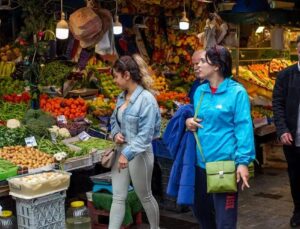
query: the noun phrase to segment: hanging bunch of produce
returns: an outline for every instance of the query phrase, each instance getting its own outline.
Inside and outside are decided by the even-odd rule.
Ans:
[[[15,70],[15,63],[13,62],[9,62],[1,61],[0,64],[0,78],[7,78],[11,76],[11,75]]]

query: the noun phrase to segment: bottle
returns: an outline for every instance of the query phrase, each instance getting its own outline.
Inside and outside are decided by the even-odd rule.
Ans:
[[[66,224],[66,228],[69,229],[91,229],[91,219],[90,219],[87,207],[85,206],[83,201],[73,201],[75,202],[71,202],[71,205],[67,212]]]
[[[3,229],[17,229],[17,222],[15,217],[13,216],[12,211],[10,211],[4,210],[4,212],[3,210],[1,214],[0,212],[0,228]]]

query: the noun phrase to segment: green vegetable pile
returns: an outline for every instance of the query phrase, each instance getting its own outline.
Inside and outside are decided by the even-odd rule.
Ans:
[[[73,144],[79,147],[84,151],[89,152],[93,149],[103,150],[109,148],[113,146],[113,143],[109,141],[103,139],[97,138],[90,138],[89,140],[85,141],[75,142],[77,143]]]
[[[28,132],[26,128],[24,127],[17,128],[13,129],[8,128],[4,126],[0,126],[0,148],[7,146],[25,145],[25,138],[28,137]]]
[[[22,120],[27,109],[28,109],[28,105],[24,103],[15,104],[7,102],[1,101],[0,102],[0,120],[5,121],[11,119],[15,119]]]
[[[61,142],[58,142],[55,144],[51,141],[47,139],[43,138],[41,138],[38,142],[38,149],[43,152],[53,155],[60,152],[64,152],[68,154],[68,158],[76,157],[84,155],[84,153],[83,151],[77,152],[73,151],[67,146]]]
[[[10,162],[6,160],[2,159],[0,159],[0,181],[7,179],[7,178],[12,177],[17,175],[18,166],[17,166]]]
[[[44,86],[57,86],[61,87],[63,84],[65,80],[66,76],[68,76],[72,70],[72,67],[68,66],[63,63],[59,61],[53,61],[53,62],[46,64],[44,68],[42,68],[41,73],[40,84]]]
[[[19,94],[23,92],[24,92],[24,88],[26,85],[25,81],[15,80],[11,78],[6,78],[8,79],[4,79],[0,80],[0,88],[1,88],[0,92],[0,96],[6,95],[7,94],[11,94],[16,93],[14,94]]]
[[[26,112],[26,113],[23,121],[26,126],[31,134],[38,138],[45,136],[49,134],[47,130],[49,128],[56,123],[55,119],[51,116],[40,110],[35,110],[31,109]]]

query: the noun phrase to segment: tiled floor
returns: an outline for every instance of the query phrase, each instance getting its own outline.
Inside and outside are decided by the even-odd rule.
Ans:
[[[255,179],[251,181],[251,187],[250,189],[240,193],[239,200],[239,218],[238,229],[289,229],[289,221],[292,211],[292,203],[287,175],[285,170],[264,169],[263,174],[258,175]],[[168,229],[198,229],[195,219],[193,217],[191,212],[185,213],[177,213],[161,210],[161,227]],[[140,227],[140,229],[150,228],[146,224]]]

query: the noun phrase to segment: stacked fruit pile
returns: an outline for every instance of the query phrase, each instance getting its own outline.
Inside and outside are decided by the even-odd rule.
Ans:
[[[60,115],[63,115],[68,119],[72,120],[77,118],[84,117],[86,116],[87,108],[86,104],[84,99],[80,98],[75,99],[71,98],[67,99],[59,97],[51,98],[50,98],[46,95],[42,95],[40,98],[40,106],[43,111],[51,113],[52,115],[56,117]]]
[[[115,105],[111,100],[107,99],[105,99],[103,95],[99,95],[98,97],[93,100],[88,101],[87,103],[88,107],[92,112],[93,115],[97,117],[104,116],[111,116],[112,113],[114,109]]]
[[[189,103],[189,99],[186,93],[180,93],[172,91],[170,91],[168,92],[162,93],[156,96],[156,98],[160,107],[166,108],[166,109],[170,110],[174,108],[175,104],[174,102],[177,102],[181,104],[185,104]]]
[[[3,100],[7,102],[18,103],[27,103],[29,102],[31,97],[30,96],[29,92],[24,92],[21,94],[15,94],[17,93],[3,95]]]
[[[21,52],[19,48],[14,48],[13,46],[9,45],[5,45],[5,46],[0,48],[0,54],[1,60],[5,62],[8,61],[12,61],[16,59],[21,56]]]
[[[0,150],[0,158],[6,159],[14,164],[24,168],[37,168],[45,166],[54,163],[54,160],[52,156],[44,153],[40,151],[37,149],[30,147],[16,146],[13,146],[9,147],[5,147],[1,149]]]
[[[166,93],[164,92],[168,91],[168,85],[165,77],[161,75],[159,76],[157,76],[153,74],[152,77],[154,81],[153,85],[153,89],[158,93]]]
[[[276,73],[293,64],[290,60],[280,59],[273,59],[270,63],[270,73]]]
[[[113,81],[113,78],[111,74],[105,73],[101,73],[99,76],[101,83],[101,84],[103,91],[102,93],[108,98],[116,98],[121,92],[121,90],[117,87]]]
[[[264,72],[255,68],[257,67],[251,67],[252,71],[246,66],[239,66],[239,77],[243,79],[244,80],[264,88],[268,90],[272,91],[274,87],[274,80],[273,80],[263,73]],[[260,68],[261,70],[261,65]]]

